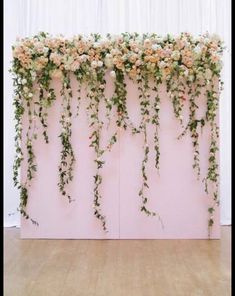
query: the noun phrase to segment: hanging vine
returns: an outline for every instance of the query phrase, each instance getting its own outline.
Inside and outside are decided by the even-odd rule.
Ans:
[[[141,109],[141,121],[139,129],[143,132],[144,138],[143,151],[144,149],[144,157],[142,163],[142,183],[141,188],[139,192],[139,197],[140,195],[142,203],[141,206],[141,211],[142,211],[148,216],[158,216],[159,219],[163,227],[163,224],[159,214],[158,213],[154,211],[150,211],[147,206],[148,200],[147,195],[146,197],[145,190],[149,187],[148,182],[148,178],[146,170],[147,162],[148,164],[149,147],[147,137],[147,126],[150,122],[150,89],[149,85],[148,76],[147,75],[143,75],[138,77],[137,81],[140,94],[139,96]],[[157,123],[158,115],[158,111],[156,112],[154,121],[155,125]],[[158,104],[158,95],[155,99]]]
[[[68,74],[64,70],[63,76],[61,93],[62,99],[62,112],[60,121],[62,130],[59,136],[61,139],[62,148],[61,153],[61,161],[59,167],[59,184],[58,182],[59,189],[63,196],[65,196],[68,198],[69,202],[73,201],[70,195],[67,191],[66,187],[73,179],[73,167],[75,160],[75,158],[71,142],[72,131],[71,129],[72,123],[71,125],[72,114],[71,107],[72,91],[70,83],[70,78]]]
[[[207,172],[207,176],[204,178],[205,188],[206,193],[209,194],[208,183],[212,183],[212,192],[213,196],[211,205],[208,209],[209,214],[208,225],[208,236],[210,237],[212,227],[214,223],[214,215],[215,207],[219,205],[219,197],[218,193],[219,183],[219,166],[217,160],[217,153],[219,149],[218,145],[219,129],[216,122],[216,117],[219,105],[218,91],[215,88],[214,82],[212,77],[209,84],[210,88],[206,90],[207,98],[207,107],[206,118],[210,125],[211,134],[210,136],[209,159],[209,163]]]
[[[94,216],[101,221],[104,231],[107,231],[106,222],[106,217],[102,214],[101,205],[101,201],[100,186],[102,182],[102,175],[100,174],[100,170],[103,166],[105,162],[102,158],[104,152],[101,148],[100,141],[101,132],[103,124],[103,122],[99,120],[99,115],[100,101],[104,96],[104,86],[105,82],[104,77],[104,71],[99,69],[91,72],[89,81],[88,86],[88,92],[89,104],[87,110],[88,110],[88,114],[90,121],[90,127],[92,128],[92,132],[90,136],[91,142],[90,146],[94,149],[96,156],[95,160],[96,169],[96,173],[94,176],[94,190],[93,188],[94,196],[93,204],[94,210]]]
[[[151,123],[155,126],[154,135],[154,140],[155,158],[155,166],[159,173],[160,167],[160,163],[159,165],[160,159],[160,154],[159,135],[160,117],[159,118],[160,106],[160,98],[158,90],[159,86],[159,83],[157,79],[154,79],[155,85],[153,88],[153,90],[155,93],[155,95],[153,107],[153,112],[154,112],[151,118]]]
[[[28,200],[28,189],[30,185],[30,181],[32,180],[37,169],[35,161],[35,156],[33,148],[33,141],[37,136],[35,128],[35,114],[33,98],[33,77],[29,71],[16,71],[17,68],[21,66],[19,64],[16,60],[13,66],[13,73],[17,73],[13,79],[13,83],[15,87],[15,94],[13,103],[15,107],[15,122],[16,120],[15,128],[16,132],[15,141],[16,153],[14,162],[13,167],[13,178],[14,184],[20,191],[20,199],[19,210],[22,216],[27,219],[30,219],[33,224],[38,225],[38,222],[31,218],[27,212],[26,208]],[[20,180],[19,171],[21,164],[24,159],[23,151],[21,143],[22,143],[22,122],[25,111],[27,111],[28,119],[28,130],[26,134],[26,141],[27,163],[27,173],[25,181]]]
[[[200,119],[198,119],[196,115],[196,111],[198,108],[198,106],[196,102],[196,98],[200,95],[200,91],[198,89],[198,84],[196,83],[188,83],[188,87],[189,89],[188,93],[189,97],[189,105],[190,103],[189,109],[190,113],[188,126],[190,131],[190,135],[192,139],[193,149],[194,153],[193,154],[193,159],[194,163],[193,164],[193,168],[196,170],[198,181],[200,177],[200,156],[199,145],[199,133],[198,128],[200,124],[201,126],[201,130],[204,125],[205,125],[205,121],[204,118]]]
[[[43,129],[43,136],[46,143],[49,143],[49,139],[47,131],[47,127],[48,125],[47,120],[48,114],[48,110],[52,105],[52,103],[56,100],[56,96],[53,88],[50,88],[50,83],[52,79],[51,74],[51,69],[53,69],[53,65],[49,63],[42,71],[41,76],[40,74],[37,82],[39,87],[39,99],[36,103],[38,106],[38,116],[42,125]]]

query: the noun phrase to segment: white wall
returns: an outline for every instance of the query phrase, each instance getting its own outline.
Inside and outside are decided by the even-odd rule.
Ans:
[[[218,33],[225,42],[227,48],[224,54],[223,80],[225,84],[224,90],[221,96],[220,115],[221,138],[220,159],[220,165],[221,181],[220,185],[221,207],[221,225],[231,224],[231,90],[231,0],[104,0],[4,0],[4,108],[4,226],[19,225],[19,214],[16,210],[19,200],[19,194],[13,186],[12,177],[12,166],[14,158],[14,129],[12,99],[13,90],[11,76],[9,72],[11,56],[11,46],[17,36],[26,36],[35,34],[39,31],[46,31],[53,34],[61,33],[67,36],[82,33],[98,32],[102,34],[108,33],[135,32],[155,32],[159,34],[171,33],[176,34],[182,31],[187,31],[197,35],[205,32]]]

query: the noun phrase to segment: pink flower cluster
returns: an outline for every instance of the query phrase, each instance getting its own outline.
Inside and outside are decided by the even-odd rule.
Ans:
[[[194,79],[195,77],[209,79],[213,74],[219,75],[222,66],[221,57],[223,46],[221,40],[215,35],[210,35],[206,34],[195,38],[187,32],[175,37],[171,36],[162,37],[155,34],[143,35],[125,33],[121,35],[115,36],[107,35],[105,38],[98,35],[83,36],[79,35],[67,40],[62,36],[52,37],[44,33],[42,33],[32,38],[25,38],[18,41],[13,47],[13,55],[16,71],[21,68],[38,72],[48,67],[52,76],[59,77],[63,70],[82,73],[96,70],[102,67],[106,70],[110,70],[111,76],[115,77],[116,71],[122,71],[134,80],[144,71],[152,75],[156,75],[160,76],[164,79],[175,75]]]

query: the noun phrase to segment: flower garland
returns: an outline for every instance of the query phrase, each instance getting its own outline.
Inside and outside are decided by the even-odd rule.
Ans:
[[[133,134],[140,133],[143,137],[142,183],[139,193],[141,200],[141,211],[150,216],[161,216],[147,208],[147,199],[145,191],[148,187],[147,167],[149,148],[148,144],[147,125],[152,124],[154,129],[155,166],[159,173],[160,165],[160,146],[159,131],[160,121],[159,116],[161,99],[159,93],[159,88],[164,82],[172,104],[174,115],[178,119],[182,129],[178,139],[189,133],[192,139],[193,151],[193,167],[196,171],[197,179],[201,178],[199,147],[199,128],[203,129],[207,122],[210,126],[210,138],[209,160],[207,175],[203,178],[206,193],[210,194],[209,183],[213,185],[212,198],[212,205],[208,208],[209,216],[208,223],[209,233],[214,222],[213,217],[215,206],[219,205],[218,188],[219,179],[217,157],[219,132],[216,120],[219,98],[216,80],[222,85],[220,78],[222,65],[221,58],[224,46],[218,36],[206,34],[196,37],[184,32],[175,37],[169,35],[162,37],[155,34],[134,34],[125,33],[115,36],[108,34],[105,38],[96,33],[89,36],[79,35],[67,40],[62,36],[53,37],[43,32],[31,38],[24,38],[17,41],[13,48],[13,63],[11,71],[14,76],[15,97],[14,98],[16,129],[15,143],[16,147],[16,155],[13,168],[14,172],[14,183],[21,191],[20,211],[22,215],[36,223],[26,212],[28,197],[28,189],[36,170],[36,157],[34,153],[33,144],[37,136],[37,122],[42,124],[44,141],[49,144],[49,138],[47,132],[47,119],[49,110],[56,98],[55,92],[51,84],[53,78],[59,78],[62,84],[61,93],[62,98],[61,125],[60,139],[62,145],[58,187],[62,195],[66,196],[70,202],[73,200],[68,191],[67,185],[72,181],[75,159],[71,141],[72,131],[72,116],[71,103],[74,97],[70,83],[71,75],[75,76],[78,82],[77,113],[78,117],[81,98],[81,87],[85,84],[87,93],[87,114],[89,119],[91,131],[90,140],[95,153],[96,174],[94,176],[94,215],[101,221],[103,229],[107,231],[106,219],[102,210],[100,188],[102,181],[101,169],[104,164],[103,156],[106,151],[110,151],[112,147],[118,140],[118,129],[130,129]],[[141,120],[139,126],[135,126],[131,121],[128,114],[127,103],[126,76],[138,85]],[[106,109],[107,129],[111,120],[111,111],[116,110],[116,130],[105,147],[101,148],[101,133],[105,122],[99,119],[100,102],[104,102]],[[207,109],[206,114],[198,119],[197,112],[198,107],[197,99],[202,93],[206,88]],[[105,76],[108,71],[114,82],[114,92],[111,98],[105,97]],[[23,155],[22,140],[22,120],[25,112],[29,121],[25,140],[27,155]],[[27,175],[25,180],[19,180],[19,170],[25,157],[27,161]],[[189,98],[189,117],[186,126],[183,112],[187,98]],[[155,91],[155,96],[153,103],[150,98],[150,91]],[[150,80],[154,82],[154,86],[150,88]]]

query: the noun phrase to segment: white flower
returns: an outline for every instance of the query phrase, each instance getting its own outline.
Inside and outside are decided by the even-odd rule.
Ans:
[[[185,77],[187,77],[189,73],[188,69],[187,68],[184,72]]]
[[[135,63],[135,64],[137,67],[141,65],[142,64],[141,60],[137,60]]]
[[[95,42],[93,46],[94,48],[98,48],[102,45],[98,42]]]
[[[198,44],[194,49],[194,51],[196,54],[200,54],[201,52],[201,48]]]
[[[189,75],[188,80],[192,82],[194,80],[194,76],[193,75]]]
[[[197,75],[198,80],[199,79],[203,79],[203,73],[202,72],[198,72]]]
[[[115,71],[111,71],[110,74],[110,75],[112,78],[116,78],[116,74]]]
[[[33,95],[34,94],[30,93],[29,92],[28,97],[32,98],[30,97],[33,97]]]
[[[87,60],[87,55],[83,54],[81,57],[81,61],[84,62],[88,61]]]
[[[159,43],[163,42],[163,38],[159,36],[157,38],[156,36],[156,41]]]
[[[23,89],[23,90],[26,94],[29,90],[28,87],[25,86]]]
[[[174,50],[176,51],[173,51],[171,56],[173,60],[174,59],[176,61],[178,61],[180,58],[180,52],[178,50]]]
[[[112,55],[106,55],[104,62],[105,62],[105,66],[108,68],[112,68],[113,66],[113,60]]]
[[[119,54],[119,50],[114,48],[112,48],[110,52],[112,56],[113,55],[118,55]]]
[[[161,47],[159,44],[153,44],[152,47],[153,50],[156,50]]]
[[[105,47],[109,45],[109,40],[105,37],[100,41],[100,45],[103,47]]]
[[[216,65],[216,71],[219,71],[217,72],[221,71],[223,64],[223,62],[222,61],[218,61],[218,63]]]
[[[31,76],[33,81],[36,79],[37,75],[35,71],[30,71]]]
[[[152,43],[150,39],[145,39],[144,42],[144,47],[147,48],[151,48],[151,45]]]
[[[43,49],[43,53],[45,57],[47,56],[49,49],[48,47],[44,47]]]
[[[22,79],[21,83],[23,84],[23,85],[27,83],[27,80],[26,79]]]
[[[206,69],[205,72],[205,78],[209,80],[212,78],[212,71],[210,69]]]
[[[98,67],[102,67],[103,66],[103,62],[102,61],[98,61],[97,64]]]
[[[164,68],[166,65],[167,64],[163,61],[160,61],[159,64],[159,68]]]
[[[91,67],[94,68],[96,68],[98,66],[97,61],[92,61],[91,63]]]

